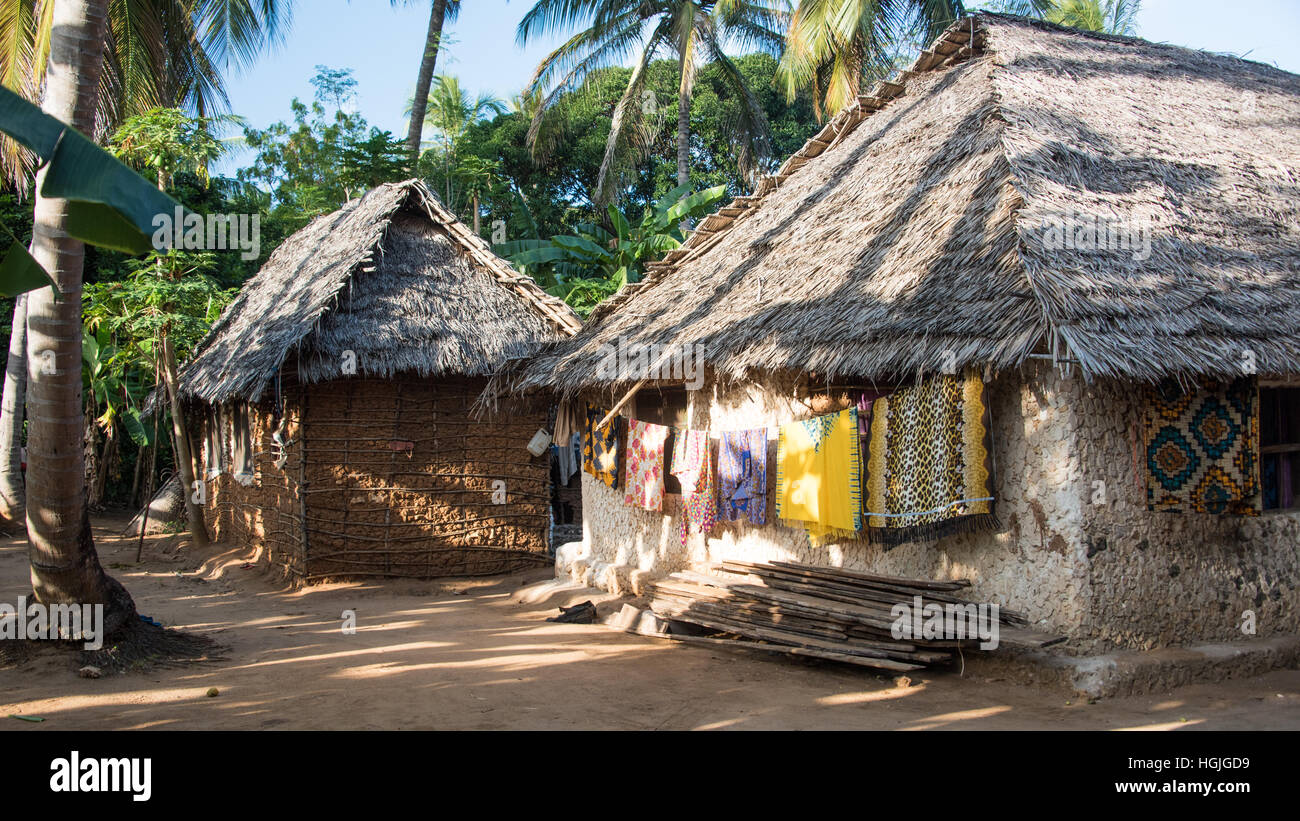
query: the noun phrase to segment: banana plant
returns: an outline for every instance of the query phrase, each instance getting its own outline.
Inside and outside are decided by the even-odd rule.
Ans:
[[[75,129],[59,121],[9,89],[0,86],[0,130],[36,155],[44,168],[40,194],[45,197],[69,200],[68,219],[64,228],[71,237],[95,245],[136,255],[152,251],[151,237],[154,231],[154,217],[159,214],[172,214],[179,204]],[[51,278],[6,226],[11,242],[0,263],[0,294],[10,296],[54,284]]]
[[[82,361],[83,391],[89,396],[98,415],[96,421],[105,432],[119,422],[138,447],[145,447],[151,444],[151,433],[142,420],[138,405],[142,392],[141,386],[132,383],[120,366],[121,351],[114,345],[107,330],[101,327],[97,333],[87,327],[83,329],[83,352]]]
[[[688,186],[679,186],[656,201],[634,225],[627,215],[613,205],[607,206],[608,227],[593,223],[578,224],[575,234],[554,236],[549,240],[521,240],[499,244],[493,250],[510,261],[520,270],[534,277],[551,293],[564,299],[581,314],[586,314],[597,304],[627,284],[641,281],[646,265],[681,245],[685,238],[681,228],[682,222],[711,213],[726,194],[724,184],[693,193]]]

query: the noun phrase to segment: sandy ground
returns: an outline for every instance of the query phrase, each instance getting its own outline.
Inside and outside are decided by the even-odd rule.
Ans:
[[[295,591],[276,581],[252,548],[218,545],[202,557],[167,536],[148,539],[143,562],[135,564],[136,541],[116,536],[126,520],[101,519],[95,528],[102,562],[131,590],[140,612],[170,626],[210,635],[225,646],[224,660],[86,679],[77,677],[71,655],[46,650],[17,668],[0,670],[0,729],[27,732],[92,729],[777,729],[1300,729],[1300,671],[1280,671],[1253,679],[1189,686],[1167,695],[1071,704],[1059,693],[951,673],[916,675],[910,688],[857,668],[690,646],[617,632],[599,625],[558,625],[543,621],[557,606],[591,598],[591,591],[557,589],[546,570],[489,580],[333,584]],[[29,588],[25,541],[0,539],[0,601],[15,603]],[[356,634],[342,632],[342,611],[356,611]],[[13,714],[45,717],[43,724],[7,718]],[[605,596],[601,613],[616,605]]]

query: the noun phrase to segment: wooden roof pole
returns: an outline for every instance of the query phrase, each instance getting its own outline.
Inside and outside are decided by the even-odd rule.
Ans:
[[[658,359],[650,366],[648,374],[633,385],[606,415],[601,421],[597,427],[602,428],[610,422],[613,417],[620,411],[650,379],[650,374],[658,373],[659,369],[672,355],[672,346],[670,345],[663,351]]]
[[[640,380],[622,397],[600,422],[597,427],[602,428],[608,424],[618,413],[633,397],[648,380],[648,377]]]

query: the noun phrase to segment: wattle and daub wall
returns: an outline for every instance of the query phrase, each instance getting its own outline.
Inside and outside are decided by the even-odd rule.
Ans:
[[[275,414],[271,400],[255,405],[253,427],[254,481],[245,487],[226,471],[212,483],[207,516],[218,538],[266,546],[269,558],[299,580],[357,576],[430,577],[508,572],[547,561],[549,521],[549,456],[534,457],[525,450],[530,437],[546,423],[545,413],[514,415],[487,422],[470,421],[469,408],[485,384],[481,378],[397,378],[383,380],[358,378],[282,387],[284,438],[289,441],[283,467],[276,467]]]
[[[993,425],[998,531],[966,534],[930,543],[908,543],[889,549],[857,540],[813,548],[802,528],[774,521],[775,441],[769,443],[768,524],[721,523],[708,539],[692,532],[684,549],[679,540],[680,497],[667,496],[662,514],[625,506],[622,495],[584,474],[584,542],[559,552],[569,572],[591,584],[620,592],[641,593],[643,581],[688,568],[703,570],[725,558],[752,561],[791,560],[901,576],[971,579],[970,596],[1019,610],[1042,629],[1070,636],[1072,648],[1088,651],[1119,647],[1141,648],[1244,638],[1245,611],[1253,611],[1256,636],[1291,633],[1300,628],[1300,513],[1266,513],[1255,518],[1147,511],[1139,454],[1142,407],[1134,386],[1107,382],[1088,384],[1044,366],[999,376],[987,385]],[[723,389],[708,386],[692,395],[691,426],[725,430],[773,426],[838,408],[793,395],[792,384]]]

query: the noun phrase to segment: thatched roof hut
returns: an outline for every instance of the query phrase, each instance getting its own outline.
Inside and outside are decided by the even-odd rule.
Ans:
[[[640,284],[630,286],[595,311],[583,332],[508,379],[510,390],[556,388],[567,394],[611,383],[597,374],[606,343],[700,344],[717,378],[737,380],[784,369],[873,378],[973,365],[998,372],[1049,352],[1079,361],[1084,375],[1150,380],[1174,374],[1240,374],[1246,348],[1261,373],[1300,370],[1300,77],[1247,60],[999,15],[979,14],[956,23],[895,82],[882,83],[838,115],[750,196],[738,198],[708,218]],[[1088,245],[1087,225],[1102,232]]]
[[[581,327],[575,313],[497,257],[417,180],[378,187],[333,214],[319,217],[280,246],[219,319],[181,375],[181,390],[200,428],[209,522],[219,538],[264,546],[270,559],[301,581],[333,577],[474,575],[507,571],[548,561],[551,489],[549,458],[533,456],[526,445],[547,422],[547,409],[536,408],[491,421],[471,420],[468,409],[497,368]]]
[[[345,350],[353,352],[358,376],[387,377],[403,372],[429,377],[449,375],[479,376],[490,374],[504,361],[533,354],[543,342],[569,336],[581,326],[572,309],[491,253],[489,246],[464,226],[417,180],[379,186],[336,212],[319,217],[284,242],[215,323],[184,370],[179,384],[182,396],[215,404],[237,398],[256,402],[289,355],[297,357],[299,378],[309,383],[337,376]],[[396,222],[403,230],[389,231]]]
[[[584,540],[559,554],[556,566],[586,584],[650,596],[656,579],[682,569],[714,574],[722,562],[790,561],[907,578],[967,578],[971,596],[1021,611],[1036,625],[1076,639],[1078,648],[1146,647],[1241,638],[1241,612],[1258,614],[1261,633],[1295,633],[1300,594],[1300,254],[1300,78],[1258,63],[1127,38],[1096,35],[1014,17],[980,14],[956,23],[895,82],[881,84],[837,116],[749,197],[739,198],[701,222],[684,246],[593,313],[580,333],[497,378],[485,401],[516,391],[575,396],[597,411],[729,438],[730,510],[742,498],[746,517],[690,533],[692,501],[665,489],[661,509],[643,509],[593,475],[583,473]],[[816,545],[799,521],[781,518],[782,437],[831,412],[865,407],[870,418],[860,531]],[[882,534],[882,521],[988,501],[998,521],[965,519],[980,530]],[[984,417],[947,400],[919,409],[936,372],[960,373],[968,387],[982,382]],[[940,482],[938,462],[990,480],[977,494],[950,493],[921,502]],[[1212,375],[1237,387],[1161,393],[1135,383]],[[805,488],[864,474],[841,468],[826,477],[793,462]],[[699,380],[652,364],[688,352]],[[913,402],[899,428],[876,403]],[[718,441],[718,501],[723,501],[722,441]],[[947,444],[959,440],[973,445],[957,456]]]

